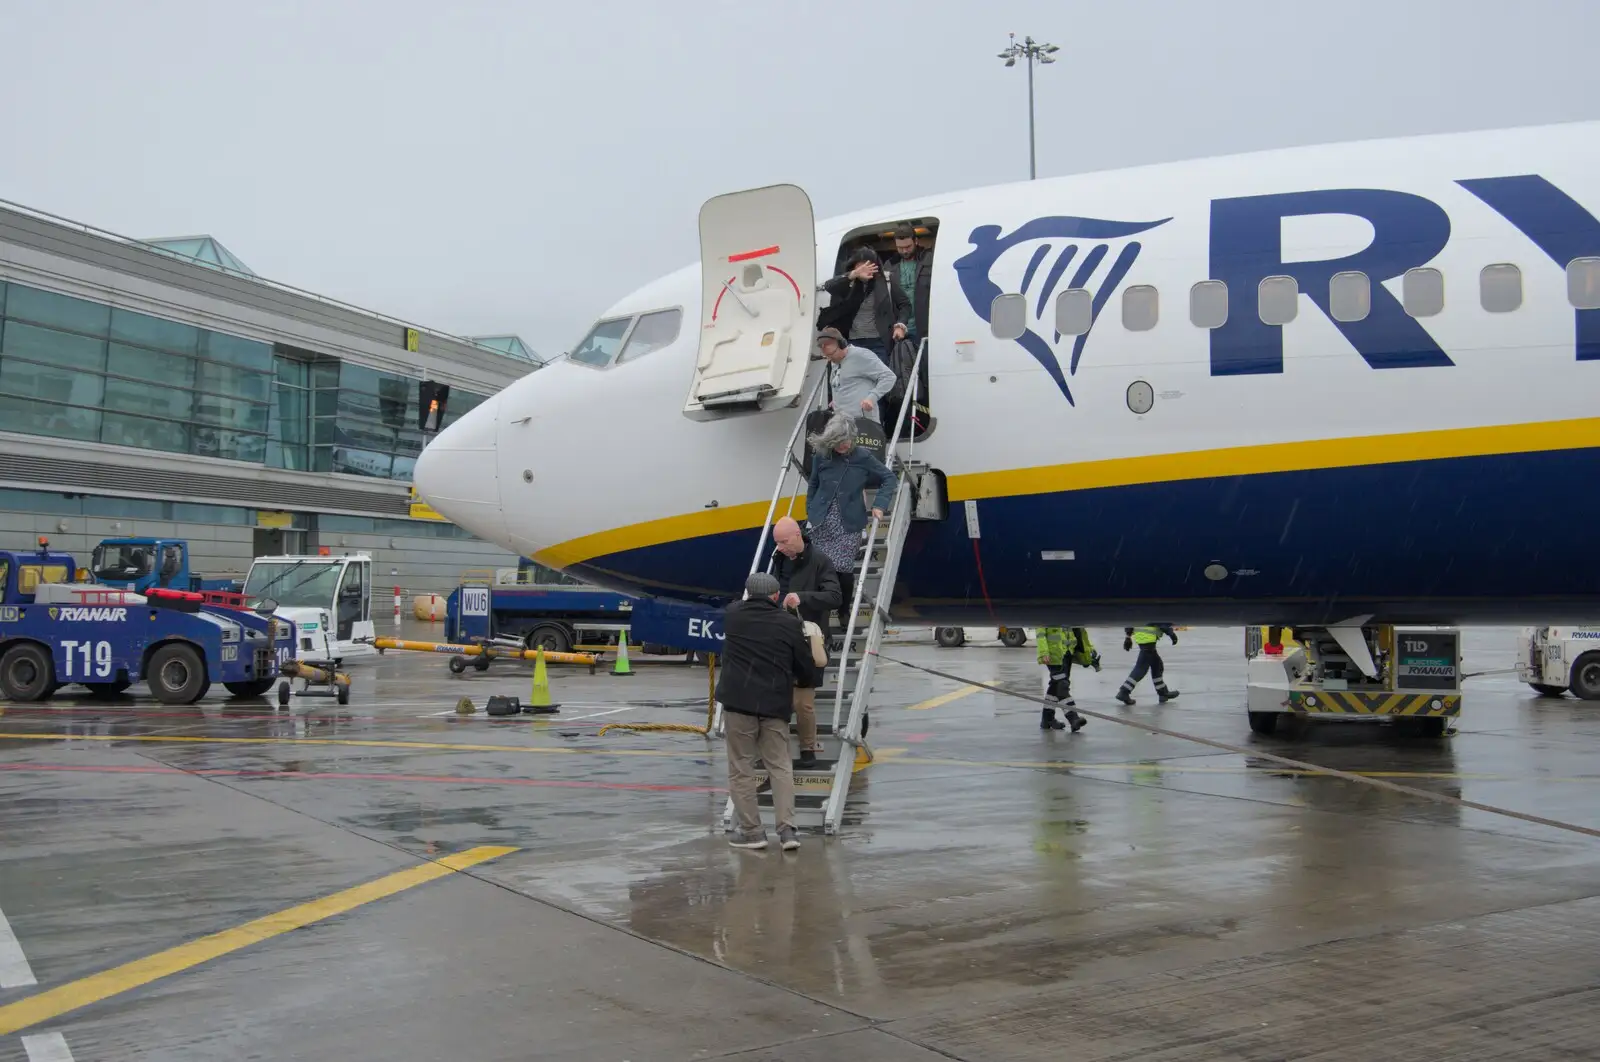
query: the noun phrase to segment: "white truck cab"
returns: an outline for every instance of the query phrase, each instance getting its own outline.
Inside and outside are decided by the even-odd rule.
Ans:
[[[1517,660],[1518,677],[1543,696],[1558,696],[1569,690],[1577,697],[1587,700],[1600,700],[1600,623],[1582,627],[1526,627],[1519,632]]]
[[[277,615],[295,622],[299,638],[298,656],[312,662],[328,662],[337,668],[345,659],[377,655],[369,640],[376,635],[371,609],[371,555],[359,553],[342,555],[291,555],[256,558],[245,580],[244,595],[252,607],[268,597],[278,602]]]

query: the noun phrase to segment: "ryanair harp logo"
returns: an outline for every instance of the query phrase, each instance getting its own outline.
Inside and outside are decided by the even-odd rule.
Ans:
[[[1000,225],[979,225],[968,237],[973,249],[954,263],[961,288],[976,315],[990,323],[994,300],[1002,294],[1021,294],[1026,300],[1028,327],[1015,341],[1046,369],[1070,404],[1075,404],[1066,378],[1076,372],[1084,346],[1103,307],[1134,264],[1143,245],[1130,237],[1165,224],[1170,218],[1149,222],[1130,222],[1070,216],[1049,216],[1034,219],[1003,236]],[[1064,338],[1056,329],[1054,295],[1067,289],[1084,289],[1092,295],[1089,329],[1073,337],[1071,357],[1065,374],[1053,348]]]

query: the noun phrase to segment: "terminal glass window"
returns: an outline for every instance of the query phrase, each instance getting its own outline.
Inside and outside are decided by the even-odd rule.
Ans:
[[[600,367],[608,366],[618,351],[632,321],[631,316],[618,319],[599,321],[570,354],[570,360],[584,364]]]
[[[618,359],[618,363],[634,360],[668,346],[677,339],[681,327],[682,309],[674,309],[645,313],[639,317]]]
[[[1122,318],[1124,327],[1132,331],[1152,330],[1157,324],[1159,312],[1159,298],[1157,288],[1149,285],[1135,285],[1124,289],[1122,304]]]
[[[1258,314],[1263,323],[1272,326],[1280,326],[1292,322],[1298,314],[1298,283],[1292,276],[1272,276],[1261,280],[1258,291]]]
[[[1441,271],[1429,267],[1418,267],[1409,270],[1404,274],[1402,284],[1402,304],[1407,314],[1414,317],[1428,317],[1440,313],[1444,306],[1444,284]]]
[[[1072,288],[1063,291],[1057,296],[1055,330],[1064,336],[1086,335],[1093,323],[1093,306],[1091,292],[1080,288]]]
[[[1515,264],[1499,263],[1486,266],[1480,272],[1480,290],[1481,304],[1486,311],[1500,313],[1515,311],[1522,304],[1522,285],[1520,269]]]
[[[1569,302],[1577,309],[1600,309],[1600,257],[1584,257],[1572,260],[1567,266],[1567,286]]]
[[[1363,320],[1369,315],[1371,303],[1370,280],[1364,272],[1354,271],[1342,271],[1330,278],[1330,313],[1334,320],[1351,322]]]
[[[1228,290],[1225,282],[1218,280],[1205,280],[1192,285],[1190,313],[1192,325],[1200,328],[1211,329],[1220,327],[1226,323],[1228,316]]]

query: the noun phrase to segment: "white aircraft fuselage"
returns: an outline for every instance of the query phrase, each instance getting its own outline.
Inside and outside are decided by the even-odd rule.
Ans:
[[[1580,547],[1600,524],[1600,307],[1600,140],[1600,122],[1302,148],[1004,185],[874,208],[816,224],[817,277],[833,276],[841,238],[911,218],[937,218],[929,312],[929,405],[937,423],[915,455],[948,478],[949,519],[912,524],[899,571],[896,620],[931,624],[1170,623],[1537,622],[1580,620],[1600,610],[1600,573]],[[683,414],[701,327],[701,267],[696,263],[618,300],[603,319],[682,307],[677,339],[642,356],[599,366],[562,359],[513,384],[440,433],[418,460],[415,485],[429,504],[474,534],[580,578],[630,593],[719,602],[739,595],[798,408],[696,421]],[[1056,297],[1069,287],[1093,294],[1093,324],[1084,335],[1056,335]],[[996,296],[1025,295],[1027,333],[998,339],[989,321]],[[1214,328],[1218,286],[1226,285],[1226,320]]]

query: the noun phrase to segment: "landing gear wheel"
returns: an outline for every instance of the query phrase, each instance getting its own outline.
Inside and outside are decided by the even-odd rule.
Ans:
[[[1591,651],[1581,655],[1573,666],[1571,677],[1570,690],[1576,696],[1585,700],[1600,700],[1600,652]]]
[[[225,687],[231,695],[237,698],[260,698],[270,691],[276,679],[268,678],[256,680],[224,683]]]
[[[450,658],[448,662],[448,667],[451,673],[458,675],[464,673],[468,664],[468,660],[466,657],[457,655]]]
[[[1529,683],[1528,685],[1542,697],[1560,697],[1566,692],[1566,688],[1547,684],[1537,683]]]
[[[1253,733],[1264,736],[1272,736],[1276,731],[1280,713],[1272,712],[1252,712],[1248,713],[1249,726]]]
[[[1026,630],[1022,628],[1003,628],[1000,635],[1000,639],[1003,645],[1009,648],[1019,648],[1026,645],[1027,637]]]
[[[150,659],[146,672],[148,685],[157,699],[167,704],[192,704],[204,696],[209,687],[204,660],[194,647],[186,644],[168,644],[157,649]]]
[[[42,646],[31,642],[12,646],[0,659],[0,690],[10,701],[31,702],[46,699],[55,690],[53,662],[49,652]]]
[[[528,650],[543,648],[547,653],[568,653],[572,651],[573,641],[568,631],[559,625],[551,624],[542,624],[533,628],[525,637],[524,641]]]
[[[94,683],[84,684],[90,696],[95,699],[110,699],[118,696],[124,692],[132,685],[132,681],[124,675],[115,681],[104,683]]]
[[[960,627],[940,627],[935,629],[935,640],[937,645],[944,648],[950,648],[959,647],[965,644],[965,638],[964,629]]]
[[[290,703],[292,695],[292,689],[291,682],[286,679],[279,684],[277,691],[277,702],[280,708],[287,708]]]

